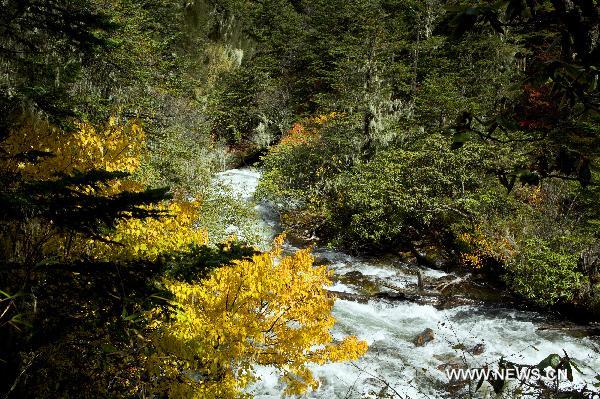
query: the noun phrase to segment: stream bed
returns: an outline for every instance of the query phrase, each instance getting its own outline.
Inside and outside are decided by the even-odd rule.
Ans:
[[[393,293],[417,285],[417,267],[426,281],[451,281],[459,278],[440,271],[403,264],[391,259],[366,259],[354,257],[338,251],[317,247],[314,251],[317,262],[326,264],[334,273],[334,285],[327,288],[339,294],[333,312],[337,321],[332,333],[336,339],[352,334],[368,342],[369,348],[367,354],[356,362],[310,367],[321,383],[320,389],[306,395],[311,398],[448,398],[459,397],[465,388],[450,386],[444,370],[458,365],[480,367],[487,364],[496,365],[501,356],[510,361],[520,364],[536,364],[552,353],[567,354],[579,364],[583,374],[575,373],[575,384],[579,387],[593,382],[596,375],[600,373],[600,344],[596,337],[581,337],[558,328],[546,328],[553,323],[547,315],[474,301],[447,307],[439,306],[435,299],[418,301],[397,298]],[[217,179],[231,189],[232,194],[246,201],[254,201],[253,196],[260,178],[260,171],[252,168],[230,170],[219,174]],[[260,366],[257,370],[261,379],[248,390],[258,399],[280,398],[283,390],[277,370]],[[277,215],[264,204],[254,204],[260,219],[255,222],[269,238],[274,237],[278,230]],[[415,344],[415,339],[427,329],[432,329],[433,340],[421,346]],[[389,295],[365,297],[365,285],[372,286]],[[477,393],[478,397],[493,396],[489,384],[485,383]],[[288,244],[286,250],[295,251],[294,245]]]

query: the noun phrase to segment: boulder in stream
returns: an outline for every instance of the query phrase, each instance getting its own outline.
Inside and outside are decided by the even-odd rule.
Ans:
[[[473,355],[475,356],[480,355],[484,353],[486,348],[484,343],[479,343],[470,348],[468,352]]]
[[[431,342],[435,337],[434,331],[430,328],[427,328],[415,338],[413,342],[414,342],[415,346],[423,346],[429,342]]]
[[[340,281],[344,284],[357,288],[362,294],[371,295],[378,293],[380,290],[379,284],[372,278],[361,273],[360,271],[355,270],[346,273],[342,275],[337,275],[334,280]]]
[[[392,302],[408,300],[406,294],[399,292],[395,293],[391,292],[380,292],[372,296],[375,298],[380,299]]]

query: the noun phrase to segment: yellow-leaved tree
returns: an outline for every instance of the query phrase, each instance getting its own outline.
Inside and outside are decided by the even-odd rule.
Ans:
[[[112,172],[117,171],[132,173],[139,167],[141,155],[145,145],[145,135],[141,125],[136,120],[125,123],[119,123],[117,118],[112,118],[99,129],[86,122],[79,122],[75,124],[76,130],[72,132],[65,132],[45,122],[30,122],[13,131],[2,141],[1,146],[7,156],[3,158],[3,167],[7,169],[17,169],[27,177],[38,180],[55,180],[58,174],[69,174],[75,172],[83,172],[95,169]],[[48,157],[43,157],[35,162],[28,162],[14,156],[31,151],[46,153]]]
[[[142,125],[136,119],[122,123],[114,116],[106,124],[96,127],[86,122],[77,122],[73,132],[65,132],[47,123],[30,121],[10,133],[0,144],[0,149],[4,155],[0,160],[0,166],[5,170],[19,173],[25,181],[57,181],[61,176],[96,170],[110,172],[123,172],[130,175],[136,172],[140,166],[146,140]],[[165,216],[161,218],[123,218],[117,222],[115,229],[99,239],[88,237],[54,229],[51,223],[43,225],[32,223],[28,225],[28,240],[36,242],[35,249],[46,257],[79,258],[89,258],[106,261],[154,260],[162,254],[183,251],[191,245],[203,245],[207,243],[207,233],[195,227],[200,206],[199,199],[192,201],[180,199],[144,207]],[[73,187],[74,192],[80,190],[87,194],[98,194],[110,196],[125,192],[140,192],[145,188],[143,184],[130,177],[113,178],[106,185]],[[23,154],[36,154],[29,158]]]
[[[164,204],[156,205],[151,208],[164,212],[166,216],[159,219],[150,218],[142,219],[125,219],[119,222],[114,232],[106,237],[112,242],[107,242],[96,240],[87,240],[83,245],[87,246],[86,252],[91,256],[100,260],[144,260],[153,261],[163,254],[185,251],[192,245],[206,245],[208,241],[208,235],[206,231],[196,227],[195,222],[199,219],[200,200],[192,202],[179,200]]]
[[[334,299],[323,287],[332,284],[325,266],[314,267],[310,249],[300,250],[289,256],[281,256],[282,237],[278,237],[272,251],[253,256],[250,260],[235,261],[233,265],[221,267],[211,272],[205,280],[195,284],[167,281],[166,285],[174,295],[175,312],[171,321],[161,321],[159,317],[154,324],[156,330],[155,341],[158,351],[151,362],[151,368],[159,382],[157,390],[174,398],[228,399],[247,396],[242,390],[255,379],[253,365],[271,365],[280,369],[287,387],[285,394],[303,394],[308,388],[316,389],[319,385],[306,365],[358,359],[367,350],[367,344],[354,337],[348,337],[340,342],[334,342],[330,331],[336,321],[331,313]]]

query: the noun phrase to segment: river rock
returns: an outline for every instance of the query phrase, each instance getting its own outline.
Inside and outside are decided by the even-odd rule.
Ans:
[[[398,301],[402,301],[407,300],[407,296],[405,294],[400,292],[396,293],[382,292],[380,292],[372,296],[378,299],[381,299],[393,302]]]
[[[408,251],[402,251],[398,253],[398,254],[400,261],[404,263],[415,265],[417,264],[417,259],[412,252]]]
[[[476,356],[484,353],[486,348],[485,345],[486,344],[480,343],[475,345],[467,351],[469,352],[469,353]]]
[[[363,274],[359,271],[354,270],[346,273],[342,275],[337,275],[334,279],[348,285],[358,288],[362,294],[372,295],[380,292],[380,288],[378,283],[371,278]]]
[[[511,298],[501,290],[480,279],[479,280],[469,275],[460,277],[449,275],[438,279],[435,283],[435,289],[447,298],[467,298],[475,301],[479,301],[497,303],[510,302]]]
[[[414,342],[415,346],[423,346],[429,342],[431,342],[435,337],[434,331],[430,328],[426,328],[422,333],[417,336],[413,342]]]
[[[332,290],[328,290],[328,293],[334,295],[336,298],[360,303],[368,303],[371,298],[370,296],[366,295],[338,291]]]
[[[356,270],[345,273],[343,276],[347,279],[352,279],[359,280],[364,278],[364,276],[360,271]]]
[[[457,350],[459,350],[470,354],[475,356],[480,355],[485,352],[485,345],[486,344],[482,343],[477,344],[470,348],[468,348],[462,343],[460,343],[452,347],[452,349]]]
[[[319,257],[315,259],[313,263],[314,266],[328,266],[332,264],[332,263],[329,259],[321,257]]]
[[[464,361],[454,352],[445,352],[447,353],[436,354],[432,355],[433,358],[443,363],[437,368],[439,369],[443,369],[443,367],[440,367],[444,365],[444,364],[459,363]]]
[[[454,361],[451,361],[440,364],[436,367],[438,371],[443,371],[453,369],[462,369],[466,368],[466,366],[464,362],[458,359]]]

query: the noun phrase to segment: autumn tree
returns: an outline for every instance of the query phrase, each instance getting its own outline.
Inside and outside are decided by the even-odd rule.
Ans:
[[[215,270],[199,283],[167,281],[166,286],[174,295],[174,312],[172,321],[157,321],[155,341],[159,351],[151,361],[157,383],[155,390],[170,397],[193,398],[241,398],[243,388],[256,379],[253,371],[256,365],[273,366],[281,370],[286,394],[300,395],[310,388],[316,389],[319,385],[308,368],[308,363],[322,364],[332,362],[358,359],[366,350],[366,343],[349,336],[341,342],[334,342],[330,332],[335,320],[331,314],[334,300],[323,287],[332,284],[325,266],[315,267],[309,250],[300,250],[290,256],[282,256],[283,237],[278,237],[272,250]]]

